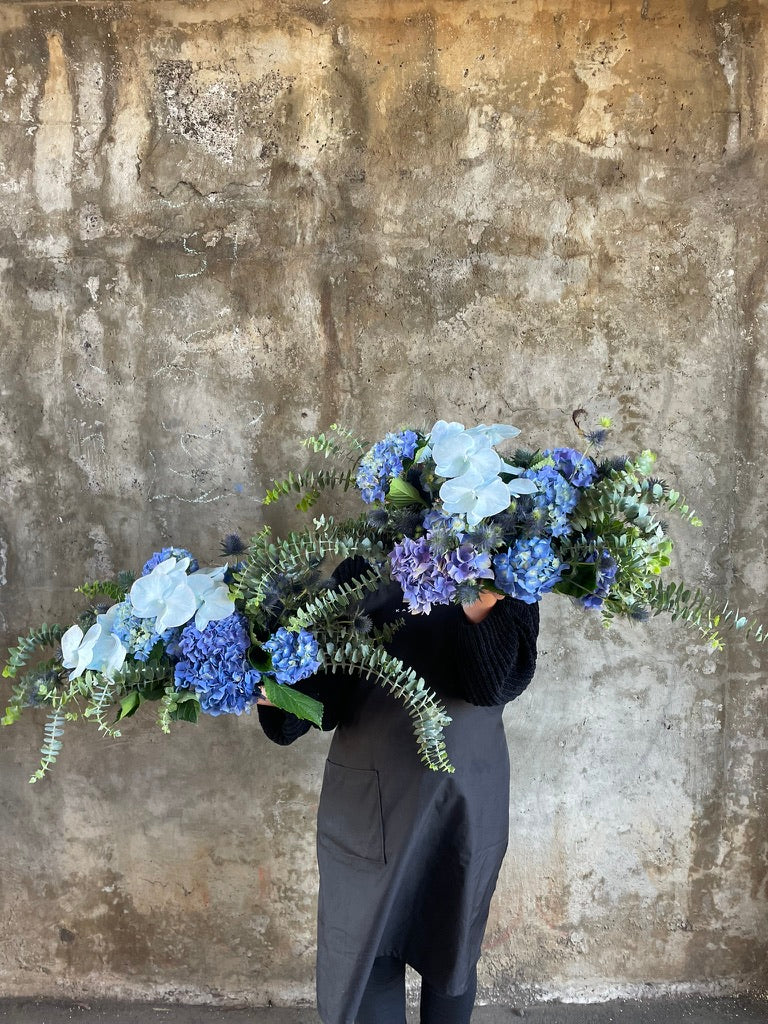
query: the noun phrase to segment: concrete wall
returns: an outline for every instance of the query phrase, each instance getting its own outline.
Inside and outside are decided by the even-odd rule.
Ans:
[[[30,622],[73,619],[79,606],[70,589],[85,578],[133,565],[170,541],[191,546],[210,565],[224,531],[256,532],[264,518],[258,502],[268,480],[302,461],[297,439],[338,419],[373,439],[393,423],[447,417],[516,423],[528,444],[579,443],[569,415],[577,406],[616,417],[615,451],[651,448],[706,521],[700,532],[673,521],[678,576],[731,596],[765,618],[767,414],[766,5],[755,1],[353,0],[83,2],[4,2],[0,7],[0,251],[4,340],[0,352],[0,634],[8,642]],[[667,621],[609,631],[559,597],[544,601],[539,670],[531,688],[506,711],[512,760],[511,841],[487,933],[481,994],[497,1000],[529,994],[591,998],[614,992],[735,988],[764,980],[768,953],[768,783],[765,658],[743,642],[714,657],[685,629]],[[4,993],[96,994],[287,1003],[312,998],[315,906],[314,817],[327,736],[308,737],[287,751],[267,744],[254,717],[179,728],[164,738],[147,714],[113,743],[75,725],[51,781],[28,787],[44,718],[2,732],[0,985]]]

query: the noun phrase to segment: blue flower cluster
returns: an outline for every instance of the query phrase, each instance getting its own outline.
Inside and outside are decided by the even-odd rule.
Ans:
[[[592,460],[582,453],[574,449],[565,447],[557,447],[552,449],[545,449],[542,453],[543,457],[552,457],[559,472],[563,474],[572,485],[581,488],[588,486],[594,481],[598,474],[597,468]]]
[[[263,646],[271,653],[273,670],[278,683],[292,685],[301,680],[307,678],[317,671],[321,664],[318,644],[314,636],[308,631],[302,628],[297,634],[281,626]]]
[[[145,564],[142,569],[141,574],[143,576],[149,575],[157,565],[172,556],[178,559],[189,557],[191,561],[187,571],[190,574],[196,572],[199,568],[199,564],[190,551],[186,549],[174,547],[167,547],[158,552],[155,552]]]
[[[493,559],[496,585],[509,595],[529,604],[539,601],[542,595],[553,588],[562,576],[563,571],[569,567],[568,563],[561,562],[554,552],[549,539],[542,537],[520,538],[504,553],[497,554]]]
[[[152,617],[143,618],[136,615],[130,602],[126,600],[114,606],[112,610],[113,619],[111,632],[116,635],[128,652],[138,661],[146,662],[156,644],[161,641],[171,657],[178,653],[178,642],[181,632],[179,628],[170,628],[161,633],[156,632],[155,627],[156,618]]]
[[[175,684],[177,689],[192,688],[197,692],[202,711],[214,716],[224,713],[242,714],[260,696],[257,688],[261,678],[260,673],[249,665],[246,655],[250,642],[246,618],[237,612],[225,618],[209,622],[201,633],[192,622],[183,628],[179,644],[183,656],[175,666]]]
[[[581,603],[587,608],[600,608],[614,581],[618,570],[618,564],[606,549],[602,549],[598,563],[597,584],[594,592],[581,598]],[[596,560],[597,553],[593,551],[583,560],[589,562]]]
[[[545,465],[535,469],[527,469],[522,475],[537,482],[539,490],[532,496],[534,513],[538,512],[546,530],[553,537],[567,535],[571,530],[571,526],[567,518],[568,514],[574,509],[580,497],[578,489],[568,482],[555,466]]]
[[[381,441],[377,442],[363,458],[357,472],[356,483],[361,492],[362,499],[367,503],[384,500],[390,481],[403,471],[403,460],[412,458],[415,452],[418,436],[413,430],[407,430],[399,433],[388,432]]]
[[[415,541],[406,536],[401,543],[395,545],[389,556],[393,576],[400,584],[412,614],[429,614],[433,604],[449,604],[457,592],[457,587],[464,583],[493,578],[490,554],[478,550],[470,541],[461,539],[458,546],[446,551],[436,551],[427,536]]]

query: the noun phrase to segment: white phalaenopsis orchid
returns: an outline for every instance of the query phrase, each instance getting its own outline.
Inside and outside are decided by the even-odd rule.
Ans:
[[[92,625],[85,635],[79,625],[73,625],[61,637],[62,659],[63,666],[73,670],[69,676],[70,680],[77,678],[86,670],[98,672],[110,677],[122,667],[128,652],[117,636],[111,633],[111,624],[107,614],[97,616],[97,622]]]
[[[523,469],[504,462],[492,446],[519,433],[519,429],[510,425],[496,424],[489,426],[482,424],[467,431],[462,423],[441,421],[436,423],[430,432],[428,446],[422,451],[434,459],[436,475],[446,478],[440,489],[444,512],[448,514],[466,514],[468,525],[475,526],[483,519],[508,509],[511,495],[533,493],[537,490],[535,483],[527,479],[504,482],[499,474],[520,475]]]
[[[156,618],[155,629],[159,634],[170,628],[186,624],[194,615],[197,628],[201,630],[211,621],[223,619],[234,612],[234,601],[230,598],[227,585],[222,582],[226,566],[207,571],[199,570],[191,575],[186,572],[190,562],[189,558],[177,559],[171,556],[155,566],[151,573],[136,580],[131,588],[129,597],[136,614],[143,618]]]

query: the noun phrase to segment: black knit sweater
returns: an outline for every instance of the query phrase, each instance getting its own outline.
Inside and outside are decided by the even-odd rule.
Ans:
[[[459,698],[471,704],[484,706],[503,705],[520,695],[533,678],[536,663],[539,610],[537,603],[530,604],[508,597],[496,603],[482,621],[476,624],[469,621],[459,605],[435,605],[429,615],[412,615],[404,608],[402,589],[394,582],[377,596],[369,612],[376,626],[402,618],[403,623],[387,646],[389,652],[417,671],[439,696]],[[350,703],[351,690],[361,682],[360,676],[337,672],[320,672],[297,684],[296,688],[322,702],[324,706],[322,730],[331,730],[344,721],[345,709]],[[263,730],[270,739],[281,745],[290,744],[309,730],[311,724],[279,709],[259,704],[258,711]],[[343,561],[332,575],[341,584],[357,577],[368,567],[364,559],[357,557]]]

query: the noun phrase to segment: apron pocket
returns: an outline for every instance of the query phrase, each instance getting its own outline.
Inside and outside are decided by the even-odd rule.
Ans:
[[[375,769],[360,769],[343,766],[327,760],[325,765],[324,776],[318,810],[317,828],[318,840],[336,852],[352,857],[383,864],[385,863],[383,824],[378,773]]]

